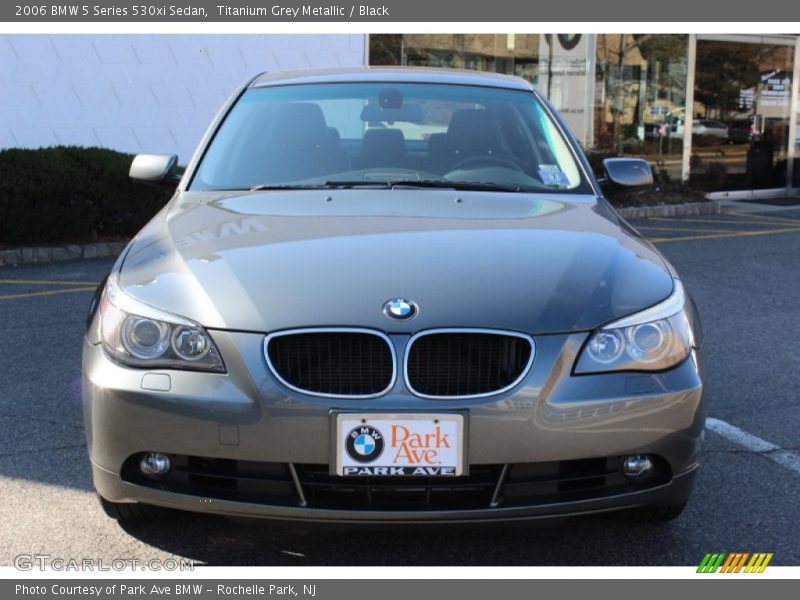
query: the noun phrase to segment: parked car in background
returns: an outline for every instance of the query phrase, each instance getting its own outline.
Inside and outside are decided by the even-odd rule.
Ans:
[[[707,119],[694,119],[692,127],[692,134],[696,137],[702,137],[711,139],[728,140],[728,127],[723,123],[719,121]],[[673,122],[671,133],[672,137],[683,138],[684,132],[684,125],[683,121]]]
[[[664,521],[679,515],[690,494],[699,463],[704,418],[698,352],[702,338],[694,303],[671,263],[611,209],[602,186],[641,187],[653,184],[650,166],[637,158],[605,159],[603,181],[598,183],[575,139],[549,103],[524,79],[485,73],[416,69],[365,68],[259,75],[237,91],[219,113],[177,184],[175,156],[139,155],[129,171],[134,180],[178,185],[174,198],[128,245],[94,299],[83,345],[84,412],[94,483],[106,513],[120,520],[154,518],[153,506],[246,517],[344,523],[426,523],[539,519],[621,510],[633,520]]]

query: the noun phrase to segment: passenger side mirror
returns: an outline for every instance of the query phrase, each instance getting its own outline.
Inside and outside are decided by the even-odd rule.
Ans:
[[[147,154],[138,154],[133,160],[129,172],[129,176],[132,180],[145,183],[154,183],[168,185],[176,185],[180,178],[176,171],[178,159],[177,155]]]
[[[654,182],[652,170],[648,162],[642,159],[634,158],[608,158],[603,160],[603,165],[606,177],[601,182],[601,184],[611,183],[617,186],[629,188],[632,187],[640,187],[652,185]]]

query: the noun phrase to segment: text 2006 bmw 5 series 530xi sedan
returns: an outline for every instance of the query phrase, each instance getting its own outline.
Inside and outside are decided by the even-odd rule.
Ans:
[[[693,303],[671,264],[615,213],[603,196],[603,187],[649,185],[653,177],[646,161],[609,158],[598,181],[578,145],[552,107],[524,80],[503,76],[439,70],[369,68],[260,75],[247,83],[224,105],[180,178],[173,155],[139,155],[131,165],[131,178],[178,186],[173,198],[128,245],[94,299],[83,346],[85,421],[94,482],[106,513],[119,519],[147,518],[165,507],[243,517],[357,523],[418,523],[544,519],[621,509],[637,519],[666,520],[678,515],[689,497],[699,460],[703,415],[697,351],[702,337]]]

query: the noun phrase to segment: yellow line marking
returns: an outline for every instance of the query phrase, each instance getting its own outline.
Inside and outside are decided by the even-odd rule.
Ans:
[[[0,279],[0,284],[21,285],[75,285],[82,286],[93,285],[97,286],[100,282],[91,281],[69,280],[42,280],[32,279],[28,280],[22,279]]]
[[[684,222],[689,223],[710,223],[732,225],[740,225],[744,224],[764,226],[773,226],[782,225],[785,223],[774,223],[758,221],[749,222],[742,220],[724,220],[702,219],[669,218],[661,217],[652,217],[648,220],[676,223],[680,223]],[[800,220],[796,222],[800,227]]]
[[[800,232],[800,226],[791,228],[767,230],[758,230],[738,232],[690,236],[686,236],[666,238],[649,238],[650,243],[658,243],[678,241],[683,241],[726,238],[745,237],[780,234],[781,233]]]
[[[0,300],[20,299],[54,295],[78,292],[94,292],[97,287],[84,287],[82,288],[75,287],[71,288],[27,293],[14,294],[0,295]]]
[[[758,214],[741,213],[735,212],[725,213],[725,214],[738,217],[750,219],[756,219],[757,221],[772,224],[785,224],[796,223],[800,224],[800,219],[796,219],[783,217],[774,217]]]
[[[706,228],[684,227],[669,227],[647,226],[638,226],[637,229],[642,229],[664,231],[696,232],[726,233],[732,232],[730,229],[714,229]]]

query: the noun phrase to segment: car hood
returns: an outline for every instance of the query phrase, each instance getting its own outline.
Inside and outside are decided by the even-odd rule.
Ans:
[[[356,189],[329,191],[273,191],[238,193],[181,192],[133,241],[121,267],[120,282],[126,293],[148,304],[194,320],[210,328],[266,332],[288,328],[318,326],[359,326],[400,333],[438,327],[482,327],[539,333],[587,330],[650,306],[670,295],[673,277],[661,256],[601,203],[588,196],[521,194],[408,189],[381,190]],[[420,309],[410,321],[391,321],[381,310],[386,300],[398,297],[413,301]]]

